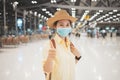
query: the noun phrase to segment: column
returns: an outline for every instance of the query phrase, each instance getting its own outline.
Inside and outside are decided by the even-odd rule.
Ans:
[[[27,13],[25,9],[23,12],[23,30],[25,36],[26,34],[26,13]]]
[[[38,30],[37,29],[36,25],[37,23],[36,24],[37,19],[36,21],[37,13],[38,12],[34,12],[34,31]]]
[[[5,36],[7,32],[6,21],[6,0],[3,0],[3,9],[4,15],[3,13],[4,19],[4,25],[3,30]]]
[[[72,16],[75,17],[76,17],[76,12],[75,8],[72,8]],[[75,28],[75,23],[74,24],[73,22],[72,27]]]
[[[18,31],[17,20],[17,8],[18,2],[14,2],[13,5],[13,7],[15,11],[15,25],[16,35],[18,35]]]

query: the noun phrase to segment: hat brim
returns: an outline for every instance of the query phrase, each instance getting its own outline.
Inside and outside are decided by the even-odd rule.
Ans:
[[[52,17],[47,20],[47,24],[50,28],[54,28],[54,25],[53,24],[57,21],[66,19],[64,20],[70,20],[72,23],[76,21],[78,19],[71,16],[59,16],[57,17]]]

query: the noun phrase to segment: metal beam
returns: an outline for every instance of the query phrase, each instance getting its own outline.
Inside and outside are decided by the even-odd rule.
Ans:
[[[105,1],[101,0],[102,4],[106,7],[108,6]]]
[[[88,4],[83,2],[83,1],[80,2],[86,6],[91,6],[89,5]]]
[[[64,0],[64,4],[65,3],[68,5],[73,5],[70,1],[66,1]]]
[[[102,5],[101,1],[98,1],[96,5],[94,6],[96,7],[100,5],[101,3]]]
[[[62,8],[70,8],[68,9],[75,8],[81,10],[120,10],[120,7],[83,7],[79,6],[67,5],[61,5],[55,4],[52,4],[48,5],[43,5],[45,6],[54,7],[59,8],[57,7]]]
[[[112,6],[111,5],[109,0],[106,0],[107,2],[108,7]]]
[[[81,0],[76,0],[75,4],[76,6],[80,5]]]
[[[48,3],[45,3],[43,4],[36,5],[34,6],[22,7],[18,7],[18,9],[26,9],[39,7],[50,5],[52,4]]]
[[[36,8],[44,6],[49,7],[63,8],[72,9],[70,8],[75,8],[81,10],[120,10],[120,7],[91,7],[93,6],[89,7],[84,7],[80,6],[68,5],[61,5],[55,4],[45,3],[47,4],[42,4],[34,6],[22,7],[20,8],[19,6],[19,9],[26,9],[30,8],[34,8],[38,7]]]
[[[86,0],[86,2],[90,7],[91,5],[91,0]]]

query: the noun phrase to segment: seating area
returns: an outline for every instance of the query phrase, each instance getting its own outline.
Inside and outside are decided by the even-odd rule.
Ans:
[[[16,36],[10,35],[6,37],[0,37],[0,44],[1,48],[5,46],[4,45],[10,46],[11,45],[16,45],[14,46],[18,45],[30,42],[42,39],[44,39],[48,38],[48,34],[35,34],[31,35],[24,35]]]

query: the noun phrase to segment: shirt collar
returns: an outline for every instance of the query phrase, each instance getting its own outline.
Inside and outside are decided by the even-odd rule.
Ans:
[[[64,41],[57,33],[55,36],[55,39],[58,43],[63,44],[64,42]],[[66,36],[66,43],[69,44],[70,42],[68,38]]]

